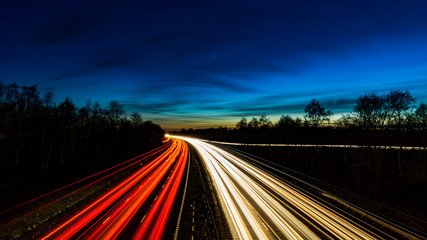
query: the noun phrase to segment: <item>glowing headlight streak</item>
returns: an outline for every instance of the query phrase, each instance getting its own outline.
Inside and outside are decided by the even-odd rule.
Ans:
[[[201,155],[206,166],[212,178],[222,204],[226,211],[227,218],[231,225],[234,237],[242,239],[250,239],[254,238],[263,239],[269,238],[292,239],[321,239],[322,237],[348,239],[376,239],[381,237],[334,210],[295,188],[269,174],[263,170],[215,146],[196,139],[181,137],[196,148]],[[297,209],[297,211],[289,210],[289,206]]]
[[[157,209],[164,208],[169,210],[166,212],[162,212],[164,219],[160,222],[150,222],[156,227],[159,237],[166,224],[167,219],[181,181],[187,160],[188,148],[184,141],[177,139],[173,139],[173,142],[167,150],[154,160],[136,172],[82,210],[77,213],[45,236],[41,239],[67,239],[74,238],[97,239],[113,239],[117,237],[133,217],[152,192],[165,177],[167,172],[173,169],[166,183],[167,195],[163,189],[162,205],[157,204]],[[87,230],[82,233],[83,229]]]

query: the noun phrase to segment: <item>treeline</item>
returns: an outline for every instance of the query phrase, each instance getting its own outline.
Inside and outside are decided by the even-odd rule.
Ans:
[[[99,170],[135,155],[143,153],[161,142],[164,132],[159,126],[149,121],[144,121],[141,115],[135,112],[130,114],[126,113],[123,106],[116,101],[112,101],[106,106],[89,102],[84,107],[77,107],[68,97],[57,105],[53,100],[54,93],[51,89],[44,94],[40,93],[37,85],[31,86],[19,86],[15,84],[4,84],[0,82],[0,189],[10,187],[17,183],[44,181],[46,187],[78,178]]]
[[[371,145],[426,146],[425,134],[427,130],[427,104],[422,103],[416,106],[414,97],[407,91],[396,90],[383,95],[379,95],[375,93],[368,93],[357,98],[351,113],[341,116],[337,121],[331,121],[332,111],[324,108],[315,98],[304,108],[306,115],[302,118],[294,118],[289,115],[283,115],[275,124],[265,114],[259,117],[252,117],[249,121],[245,116],[237,123],[235,129],[230,129],[223,127],[216,129],[195,130],[191,129],[187,130],[183,129],[181,133],[223,140],[237,141],[245,143],[283,143],[338,144],[356,144]]]
[[[384,95],[379,95],[375,93],[370,93],[360,96],[355,100],[355,104],[351,113],[343,116],[335,122],[338,127],[358,127],[364,129],[391,129],[408,128],[427,129],[427,104],[421,103],[417,108],[415,105],[415,98],[407,91],[396,90]],[[317,127],[326,122],[330,123],[330,118],[333,114],[331,110],[327,110],[314,98],[305,108],[305,114],[304,119],[298,118],[294,119],[288,115],[283,115],[278,122],[274,124],[263,115],[259,118],[254,117],[248,122],[246,118],[242,118],[236,125],[236,129],[262,129],[274,127],[278,128],[287,126],[298,127],[304,126],[309,127]]]

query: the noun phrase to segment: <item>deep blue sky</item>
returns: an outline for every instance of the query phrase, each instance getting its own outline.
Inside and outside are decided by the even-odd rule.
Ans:
[[[8,1],[0,6],[0,81],[7,84],[14,82],[20,85],[39,84],[42,91],[51,87],[55,89],[57,104],[69,95],[77,105],[82,106],[88,100],[105,104],[114,99],[125,105],[128,112],[141,112],[145,120],[152,120],[165,128],[202,127],[233,125],[243,116],[250,118],[265,113],[275,121],[282,114],[304,115],[304,107],[313,97],[337,115],[350,111],[357,97],[369,91],[384,93],[396,89],[409,90],[419,103],[427,101],[427,1],[281,1],[208,1],[120,1],[120,4],[101,1]]]

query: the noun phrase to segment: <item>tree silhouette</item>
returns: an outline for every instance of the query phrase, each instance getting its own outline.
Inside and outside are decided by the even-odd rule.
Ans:
[[[385,105],[387,112],[387,126],[395,126],[399,129],[401,128],[404,121],[409,114],[408,110],[412,109],[415,102],[415,98],[407,91],[395,90],[397,91],[392,91],[385,96]]]
[[[356,103],[353,109],[354,110],[355,120],[358,125],[365,128],[375,129],[377,127],[382,127],[387,119],[387,115],[385,109],[385,100],[384,96],[380,96],[375,93],[368,93],[357,98]]]
[[[313,126],[317,126],[325,121],[329,122],[330,118],[333,114],[330,110],[325,111],[325,107],[321,106],[317,99],[312,99],[310,103],[305,107],[305,114],[306,112],[305,118],[308,123]]]
[[[425,149],[426,147],[426,141],[427,121],[427,104],[421,103],[417,109],[415,111],[414,116],[413,114],[414,124],[415,128],[420,130],[422,135],[422,144]],[[424,153],[424,157],[425,159],[425,155]]]
[[[414,115],[415,123],[416,127],[421,129],[423,130],[427,130],[427,104],[421,103],[417,109],[415,111]]]
[[[258,119],[259,118],[253,117],[252,118],[249,122],[248,125],[249,130],[250,129],[259,129],[260,125],[260,123]]]
[[[57,110],[59,119],[64,126],[72,127],[70,126],[75,123],[77,119],[77,108],[69,97],[67,97],[63,102],[59,104]]]
[[[19,86],[15,83],[7,84],[0,83],[0,166],[0,182],[6,186],[13,186],[14,182],[18,183],[43,181],[48,185],[54,184],[58,181],[76,178],[111,165],[115,161],[141,153],[161,143],[164,132],[159,126],[151,122],[143,122],[141,114],[133,113],[128,119],[122,104],[113,101],[105,108],[98,103],[88,103],[82,107],[77,107],[68,97],[57,106],[53,100],[54,92],[50,88],[43,96],[39,91],[37,85],[31,86]]]
[[[106,112],[107,117],[109,122],[112,127],[118,127],[119,124],[121,119],[124,115],[125,111],[124,110],[124,106],[118,103],[118,102],[114,100],[110,102],[109,107]]]
[[[300,124],[300,119],[293,119],[291,116],[287,115],[282,115],[276,124],[275,123],[276,128],[290,128],[299,127],[301,123]]]
[[[355,117],[355,123],[360,126],[365,128],[376,129],[374,128],[395,127],[400,129],[411,113],[410,110],[412,109],[416,99],[407,91],[396,90],[390,92],[386,95],[378,95],[375,93],[369,93],[361,96],[356,100],[356,104],[353,109]]]
[[[138,127],[142,125],[143,123],[143,118],[140,113],[136,112],[132,112],[130,116],[130,120],[132,127]]]
[[[248,123],[246,118],[244,117],[242,117],[240,121],[236,124],[236,128],[239,130],[243,130],[248,128]]]

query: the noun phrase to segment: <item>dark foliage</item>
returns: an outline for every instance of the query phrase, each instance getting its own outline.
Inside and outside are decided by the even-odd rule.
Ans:
[[[307,123],[313,126],[317,126],[325,121],[329,122],[330,120],[330,116],[334,115],[333,114],[330,109],[326,111],[324,107],[320,105],[320,104],[316,99],[312,99],[312,101],[306,106],[304,110],[306,114],[305,118]]]
[[[75,105],[69,97],[57,105],[53,101],[53,91],[49,90],[42,97],[36,85],[27,87],[14,84],[5,85],[0,82],[0,186],[1,196],[8,196],[8,200],[1,198],[0,204],[4,209],[16,199],[23,200],[83,177],[153,148],[161,143],[164,132],[159,126],[149,121],[143,121],[139,113],[126,114],[122,105],[113,100],[106,108],[97,103],[89,103],[80,108]],[[21,193],[25,193],[23,197]]]

